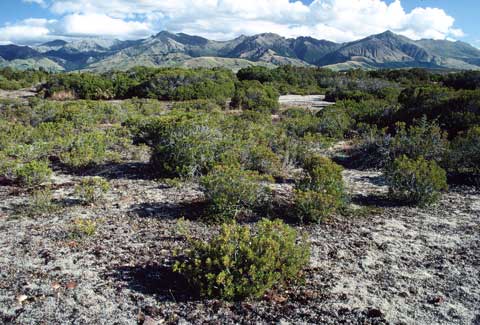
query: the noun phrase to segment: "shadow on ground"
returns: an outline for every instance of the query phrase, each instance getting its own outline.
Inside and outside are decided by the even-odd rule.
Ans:
[[[393,207],[391,208],[398,207],[404,207],[409,205],[392,199],[385,195],[379,195],[371,194],[366,196],[362,195],[352,195],[350,198],[351,203],[362,206],[376,206],[382,208]]]
[[[106,275],[108,278],[112,278],[118,282],[125,283],[130,290],[138,292],[145,295],[155,295],[159,300],[177,302],[183,302],[187,301],[198,300],[198,296],[194,292],[188,284],[183,276],[177,273],[173,272],[171,266],[154,263],[150,263],[145,265],[127,266],[121,266],[114,269]]]
[[[174,219],[183,217],[189,219],[198,219],[206,215],[205,214],[207,204],[203,200],[198,202],[190,202],[181,204],[163,203],[147,203],[135,204],[130,207],[130,214],[136,216],[143,218],[169,218]]]
[[[149,163],[141,162],[126,162],[122,163],[115,163],[103,164],[87,168],[77,170],[73,170],[59,163],[58,162],[56,167],[65,173],[77,176],[99,176],[110,180],[117,179],[140,180],[148,180],[155,179],[157,176]]]

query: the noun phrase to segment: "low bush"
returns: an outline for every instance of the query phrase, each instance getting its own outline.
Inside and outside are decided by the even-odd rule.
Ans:
[[[260,297],[268,290],[284,284],[300,280],[302,275],[301,270],[308,264],[310,252],[306,237],[298,239],[299,235],[296,230],[280,221],[271,221],[264,219],[258,223],[258,230],[254,234],[248,226],[241,226],[235,223],[223,225],[220,234],[210,241],[189,239],[190,249],[186,252],[184,260],[174,264],[174,271],[183,274],[192,285],[197,288],[202,296],[219,298],[226,300],[238,300],[250,297]]]
[[[258,81],[245,80],[237,83],[234,95],[231,102],[231,106],[234,108],[274,113],[279,109],[279,94],[276,89],[268,85],[264,85]]]
[[[333,162],[328,158],[317,155],[309,155],[303,163],[304,175],[298,182],[294,198],[295,214],[295,218],[302,222],[320,222],[325,218],[344,206],[346,200],[346,196],[342,174],[343,168]]]
[[[71,233],[73,237],[90,237],[94,235],[97,231],[98,226],[96,221],[88,219],[76,218],[73,222]]]
[[[35,215],[47,213],[52,212],[56,207],[56,206],[53,200],[53,195],[50,187],[47,187],[33,191],[32,195],[30,199],[28,210],[29,214]]]
[[[447,189],[446,172],[433,161],[428,161],[421,157],[415,159],[411,159],[405,156],[396,159],[386,170],[386,177],[389,188],[389,193],[391,197],[397,200],[411,204],[423,206],[433,203],[438,200],[440,196],[440,192]]]
[[[343,168],[329,159],[329,158],[314,154],[306,157],[303,163],[303,167],[305,174],[299,181],[298,188],[305,190],[311,190],[319,192],[323,192],[340,197],[344,195],[344,184],[342,174]]]
[[[15,176],[17,181],[21,184],[28,187],[36,186],[48,181],[52,173],[52,171],[49,167],[48,161],[33,161],[28,163],[20,164],[15,170]]]
[[[391,140],[389,147],[389,155],[392,160],[403,155],[413,159],[423,157],[427,160],[433,160],[440,164],[443,161],[448,151],[449,144],[446,133],[434,122],[429,122],[424,116],[413,125],[407,128],[404,123],[398,123],[395,136]]]
[[[107,151],[108,145],[107,140],[103,132],[95,131],[81,134],[70,144],[66,150],[60,154],[60,161],[67,166],[74,169],[83,168],[98,164],[104,162],[108,156]]]
[[[100,177],[92,177],[90,178],[85,178],[81,180],[79,184],[75,188],[75,195],[81,199],[85,204],[92,204],[101,200],[104,196],[110,189],[110,185],[108,181]]]
[[[318,223],[329,217],[343,205],[343,202],[333,195],[327,193],[310,190],[296,190],[294,193],[294,215],[295,219],[302,223]]]
[[[194,100],[182,102],[178,102],[173,104],[172,107],[173,110],[182,110],[187,112],[194,111],[202,111],[207,112],[218,111],[222,109],[222,106],[211,100],[208,100],[202,99],[200,100]]]
[[[480,174],[480,127],[474,127],[467,132],[459,135],[451,142],[451,150],[447,164],[450,170],[456,172],[472,174]]]
[[[231,219],[243,214],[250,214],[256,209],[260,207],[266,207],[269,201],[269,192],[266,186],[260,183],[264,179],[256,172],[241,170],[238,166],[233,165],[231,166],[217,166],[207,175],[201,178],[200,183],[204,189],[205,194],[209,205],[208,212],[208,218],[214,221]]]
[[[317,128],[317,132],[329,137],[342,139],[351,128],[354,122],[348,114],[346,109],[334,105],[324,109],[317,114],[317,116],[320,120]]]

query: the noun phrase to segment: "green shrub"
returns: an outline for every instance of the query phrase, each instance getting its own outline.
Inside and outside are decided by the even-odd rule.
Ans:
[[[23,185],[30,187],[39,185],[49,180],[52,173],[52,171],[49,167],[48,161],[33,161],[23,164],[19,165],[15,170],[15,176],[18,182]]]
[[[92,177],[90,178],[85,178],[81,180],[79,184],[75,188],[75,195],[79,197],[85,204],[92,204],[101,200],[104,196],[110,189],[110,185],[107,180],[100,177]]]
[[[447,164],[450,170],[457,172],[463,173],[480,174],[480,127],[474,127],[467,132],[456,137],[451,144],[451,150]]]
[[[76,139],[70,145],[66,151],[60,154],[60,161],[71,168],[84,168],[104,162],[108,156],[107,151],[108,146],[107,139],[103,132],[97,131],[86,133],[78,135]]]
[[[413,159],[419,158],[421,156],[428,160],[433,160],[440,164],[443,161],[448,151],[449,144],[446,133],[434,122],[429,122],[424,115],[415,125],[413,125],[407,128],[404,123],[398,123],[396,133],[389,145],[389,155],[392,160],[403,155]]]
[[[333,105],[333,106],[326,108],[319,112],[318,112],[317,116],[320,120],[319,125],[318,123],[317,131],[326,136],[334,138],[343,138],[353,125],[353,121],[347,113],[346,109]]]
[[[273,113],[277,111],[279,107],[279,93],[271,86],[262,84],[258,81],[245,80],[237,83],[234,95],[231,102],[231,106],[235,108],[242,109]]]
[[[90,237],[94,235],[97,231],[98,226],[96,221],[88,219],[87,219],[78,218],[73,221],[71,233],[73,237]]]
[[[319,192],[311,190],[296,190],[294,193],[294,216],[300,223],[319,223],[330,216],[341,207],[343,206],[343,202],[336,196],[323,192]]]
[[[218,111],[222,109],[222,107],[215,102],[211,100],[206,100],[203,99],[199,100],[195,100],[182,102],[178,102],[173,104],[172,107],[173,110],[183,110],[187,112],[194,111],[202,111],[207,112]]]
[[[392,198],[408,203],[415,204],[422,206],[433,203],[439,199],[441,191],[448,189],[446,178],[446,172],[433,161],[428,161],[421,157],[415,159],[411,159],[405,156],[396,159],[391,166],[386,169],[386,177],[389,188],[389,193]]]
[[[200,240],[189,240],[190,248],[186,253],[184,261],[175,263],[174,271],[183,274],[192,285],[199,289],[201,296],[221,298],[227,300],[238,300],[250,297],[260,297],[271,288],[301,279],[301,270],[308,264],[310,252],[308,243],[305,237],[298,241],[298,233],[292,228],[280,221],[271,221],[264,219],[258,225],[258,229],[255,234],[246,226],[240,226],[235,223],[223,225],[221,232],[210,241]]]
[[[53,195],[50,187],[45,187],[47,188],[40,189],[33,191],[32,195],[30,199],[28,210],[29,214],[42,214],[52,212],[56,207],[53,201]]]
[[[0,152],[0,176],[4,177],[7,179],[11,180],[15,178],[15,169],[17,168],[18,162],[17,160],[13,159],[12,159],[7,155],[1,151]]]
[[[269,192],[266,186],[261,184],[262,178],[255,172],[242,170],[237,166],[224,166],[220,165],[215,167],[209,174],[201,178],[200,183],[203,187],[209,206],[208,212],[211,219],[215,220],[226,220],[237,217],[241,214],[251,214],[255,209],[267,205],[269,201]]]
[[[303,166],[305,173],[304,177],[299,181],[298,188],[305,190],[311,190],[319,192],[323,192],[341,197],[344,195],[344,184],[342,174],[343,168],[326,157],[314,154],[306,157]]]
[[[298,182],[294,198],[295,218],[302,222],[320,222],[324,218],[329,216],[340,208],[344,206],[346,200],[346,196],[342,174],[343,168],[330,160],[329,158],[318,155],[311,155],[306,157],[303,163],[304,175]]]
[[[233,140],[229,149],[222,153],[220,159],[222,165],[236,165],[240,164],[244,169],[258,172],[265,175],[270,175],[274,177],[279,177],[283,175],[283,168],[281,159],[278,155],[274,153],[270,147],[262,143],[262,144],[247,140],[245,141]]]
[[[182,177],[193,177],[206,174],[215,164],[219,162],[220,156],[224,149],[224,135],[219,125],[219,119],[215,114],[193,113],[181,113],[175,112],[172,114],[163,116],[152,120],[144,126],[140,128],[140,132],[144,133],[143,137],[153,148],[151,162],[156,171],[164,176],[171,177],[181,176]]]

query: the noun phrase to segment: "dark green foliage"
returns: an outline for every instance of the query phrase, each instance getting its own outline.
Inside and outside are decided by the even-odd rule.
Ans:
[[[26,88],[34,86],[46,80],[49,74],[43,70],[27,70],[23,71],[17,70],[7,67],[0,69],[0,89],[9,90],[17,90],[22,88]]]
[[[336,106],[345,110],[355,124],[356,128],[358,129],[360,125],[366,125],[364,124],[375,125],[378,127],[386,127],[392,125],[395,112],[398,110],[398,105],[389,102],[384,100],[372,99],[374,100],[367,100],[358,102],[350,100],[337,102]]]
[[[237,72],[237,77],[240,81],[249,80],[256,80],[262,83],[275,81],[274,80],[273,70],[263,67],[254,66],[250,67],[241,69]]]
[[[480,127],[474,127],[466,132],[457,136],[451,143],[451,149],[447,165],[449,169],[456,172],[474,174],[480,174]]]
[[[44,85],[45,97],[59,99],[110,99],[115,98],[114,86],[112,81],[104,77],[95,74],[87,73],[74,73],[70,74],[56,74],[51,76],[46,84]]]
[[[176,100],[181,101],[199,99],[204,99],[225,100],[233,96],[235,87],[234,80],[234,76],[230,71],[221,69],[197,69],[193,70],[185,69],[159,69],[152,77],[130,90],[129,95],[144,98],[152,98],[164,100]]]
[[[280,94],[271,86],[262,84],[257,81],[244,81],[237,83],[234,95],[231,102],[231,107],[239,109],[253,110],[263,112],[269,112],[273,113],[277,111],[279,104],[278,99]]]
[[[187,112],[196,111],[200,111],[209,112],[223,110],[221,109],[225,108],[225,103],[223,103],[223,107],[215,102],[211,100],[199,99],[201,100],[194,100],[182,102],[178,102],[173,104],[172,107],[173,110],[183,110]]]
[[[362,91],[356,90],[351,90],[341,89],[337,88],[337,89],[327,91],[325,96],[325,100],[333,102],[344,100],[352,100],[357,102],[374,99],[374,96],[368,93]]]
[[[410,125],[413,120],[417,119],[425,115],[430,120],[436,119],[441,127],[448,132],[450,136],[455,136],[458,132],[465,131],[474,126],[480,124],[480,90],[470,90],[452,91],[451,89],[435,86],[419,87],[405,89],[399,97],[399,102],[403,105],[396,115],[396,120],[405,122]]]
[[[433,161],[426,160],[422,157],[411,159],[405,156],[401,156],[395,160],[386,170],[386,175],[390,196],[395,199],[406,203],[424,206],[436,202],[440,196],[440,192],[448,188],[446,180],[446,172]]]
[[[268,204],[269,200],[269,191],[265,184],[260,184],[263,178],[257,173],[240,169],[239,166],[226,166],[218,165],[210,173],[200,179],[200,183],[204,189],[205,194],[209,205],[209,218],[215,221],[232,219],[242,215],[249,215],[255,210]]]
[[[320,120],[317,131],[326,136],[334,138],[343,138],[345,135],[351,128],[353,124],[353,121],[348,114],[346,109],[335,105],[322,109],[317,115]]]
[[[197,288],[202,296],[227,300],[239,300],[251,297],[261,297],[267,290],[302,279],[301,271],[308,263],[310,255],[309,246],[305,237],[299,240],[297,231],[279,221],[270,221],[265,219],[258,223],[258,228],[256,232],[252,232],[248,226],[241,226],[234,223],[223,225],[220,234],[210,241],[200,240],[189,240],[189,249],[185,254],[184,260],[177,262],[174,267],[174,271],[183,274],[192,285]]]
[[[460,73],[450,74],[446,75],[443,79],[443,83],[447,86],[458,90],[462,89],[467,90],[471,90],[480,89],[480,71],[465,71]]]

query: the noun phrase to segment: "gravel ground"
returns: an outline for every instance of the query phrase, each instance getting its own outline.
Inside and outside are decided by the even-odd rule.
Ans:
[[[353,211],[350,215],[334,217],[326,223],[305,228],[311,235],[312,255],[304,286],[290,288],[286,291],[273,291],[258,301],[227,303],[214,300],[200,300],[192,296],[182,279],[170,271],[174,250],[185,245],[178,233],[177,221],[180,217],[196,215],[201,208],[202,194],[195,185],[185,185],[180,188],[170,187],[145,177],[139,172],[145,167],[140,162],[92,171],[110,179],[112,189],[105,202],[94,206],[80,206],[73,196],[74,185],[82,177],[56,173],[54,180],[55,197],[63,208],[45,215],[25,216],[18,212],[28,199],[28,194],[4,183],[0,188],[0,322],[7,324],[85,324],[246,323],[377,324],[480,324],[480,191],[472,188],[452,188],[436,206],[426,209],[397,206],[383,197],[386,192],[381,172],[346,170],[344,175],[352,196]],[[73,221],[79,217],[97,221],[97,232],[91,236],[75,236]],[[204,238],[211,236],[213,227],[194,220],[188,224],[195,237]]]

